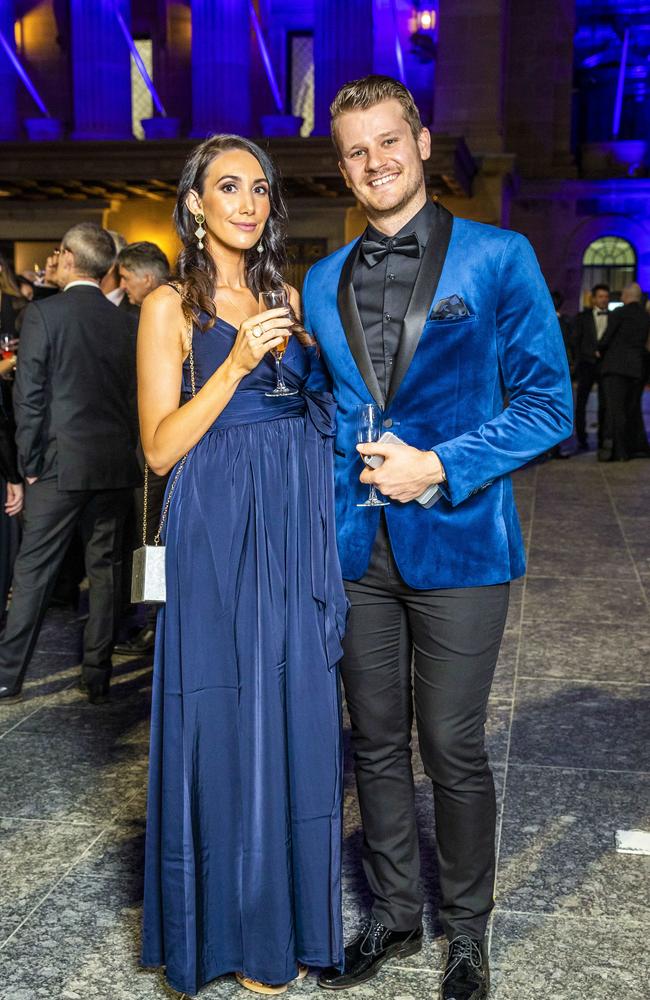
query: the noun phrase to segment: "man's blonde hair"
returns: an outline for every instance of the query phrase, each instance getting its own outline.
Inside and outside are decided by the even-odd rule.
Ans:
[[[380,75],[370,75],[346,84],[339,90],[330,106],[331,126],[331,134],[334,145],[338,147],[335,127],[338,117],[347,112],[357,110],[366,110],[386,100],[395,99],[401,104],[404,119],[408,123],[416,143],[419,138],[423,127],[418,109],[411,93],[405,86],[392,77]]]

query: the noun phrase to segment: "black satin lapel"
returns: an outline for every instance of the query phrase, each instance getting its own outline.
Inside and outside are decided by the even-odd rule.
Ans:
[[[438,214],[424,252],[403,325],[399,348],[396,356],[386,404],[386,410],[390,406],[398,391],[415,353],[430,309],[433,303],[448,250],[453,224],[453,215],[440,204],[436,203]]]
[[[357,367],[371,395],[377,404],[383,408],[384,404],[384,397],[371,361],[357,305],[352,282],[353,269],[358,258],[361,240],[359,240],[346,259],[341,272],[338,288],[337,299],[339,313],[349,347]]]

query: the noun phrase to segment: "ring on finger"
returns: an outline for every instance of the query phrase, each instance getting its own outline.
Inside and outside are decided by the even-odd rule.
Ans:
[[[257,323],[253,328],[252,332],[254,337],[259,339],[263,335],[264,329],[261,323]]]

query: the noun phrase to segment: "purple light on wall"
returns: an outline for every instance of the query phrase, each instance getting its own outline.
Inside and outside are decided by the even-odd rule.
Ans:
[[[167,113],[162,103],[135,44],[135,42],[121,13],[117,7],[114,7],[114,11],[117,21],[126,41],[132,56],[140,74],[145,84],[151,95],[154,104],[159,113],[163,117],[167,118]]]
[[[37,91],[23,66],[4,35],[0,30],[0,45],[4,50],[18,75],[40,110],[45,117],[50,118],[52,117]]]
[[[615,102],[613,122],[613,138],[617,140],[620,130],[621,118],[627,63],[630,30],[626,27],[623,41]]]
[[[402,46],[400,40],[398,18],[395,0],[391,0],[391,7],[395,39],[395,54],[397,63],[400,82],[405,86],[407,85]]]
[[[250,13],[266,74],[273,96],[277,111],[281,114],[283,110],[283,102],[272,65],[257,13],[252,2],[250,4]]]

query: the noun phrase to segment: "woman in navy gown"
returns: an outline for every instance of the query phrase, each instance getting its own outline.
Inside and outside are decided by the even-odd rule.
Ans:
[[[341,803],[340,707],[337,670],[347,609],[334,534],[332,453],[333,405],[315,346],[297,323],[298,293],[289,288],[293,316],[286,308],[259,311],[259,293],[278,284],[283,262],[285,210],[273,164],[255,144],[236,136],[215,136],[202,143],[189,158],[180,181],[175,220],[183,245],[178,264],[179,284],[159,288],[144,301],[138,338],[139,399],[142,442],[150,467],[161,475],[184,461],[171,496],[165,528],[167,600],[158,617],[154,674],[145,874],[143,964],[165,966],[169,985],[190,994],[215,977],[234,972],[242,985],[258,992],[281,992],[309,966],[341,966],[343,958],[340,893]],[[295,395],[269,396],[277,383],[271,350],[290,332],[283,377]]]

